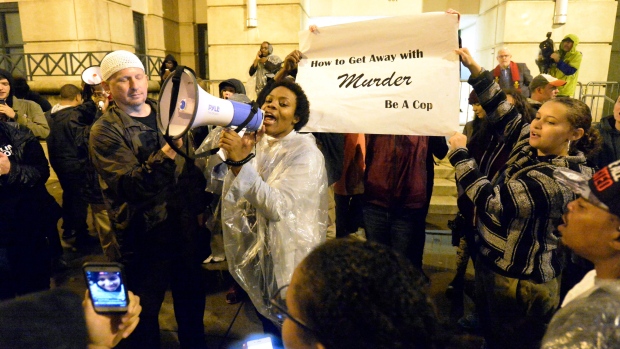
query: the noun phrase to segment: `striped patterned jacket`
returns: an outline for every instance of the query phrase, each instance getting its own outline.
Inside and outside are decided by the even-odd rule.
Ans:
[[[519,140],[515,143],[509,160],[503,170],[499,172],[492,181],[483,174],[465,148],[458,148],[449,155],[450,162],[455,166],[457,182],[476,206],[478,232],[476,238],[479,251],[479,258],[497,272],[508,277],[527,279],[537,282],[546,282],[558,276],[561,270],[561,261],[558,249],[559,237],[556,230],[567,204],[576,198],[571,190],[556,183],[553,177],[553,170],[558,167],[567,167],[591,176],[595,170],[586,166],[586,158],[582,153],[561,157],[538,157],[535,150],[528,145],[529,125],[523,125],[520,121],[520,115],[505,100],[505,95],[494,82],[490,80],[486,74],[482,74],[471,82],[492,123],[505,125],[505,137],[513,137],[519,132]]]

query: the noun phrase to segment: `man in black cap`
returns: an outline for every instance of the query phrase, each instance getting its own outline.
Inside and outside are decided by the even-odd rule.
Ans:
[[[561,309],[554,315],[544,339],[542,348],[584,347],[582,343],[590,343],[592,348],[617,347],[620,343],[617,324],[620,294],[620,160],[611,163],[597,172],[588,180],[573,172],[557,171],[553,174],[559,182],[568,186],[581,197],[568,204],[568,210],[563,217],[564,223],[557,228],[562,236],[562,242],[580,256],[594,263],[594,270],[590,271],[567,295]]]

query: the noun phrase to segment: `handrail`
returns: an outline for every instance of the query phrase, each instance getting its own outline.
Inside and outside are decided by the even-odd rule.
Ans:
[[[69,52],[47,53],[0,53],[0,68],[7,70],[15,76],[22,76],[29,80],[33,80],[34,77],[53,76],[81,76],[82,72],[87,68],[94,65],[100,65],[101,61],[109,51],[94,51],[92,52]],[[140,54],[137,55],[144,65],[146,73],[150,78],[159,76],[159,70],[164,59],[163,57]]]
[[[620,84],[615,81],[591,81],[586,84],[583,89],[581,95],[581,101],[587,104],[591,111],[593,122],[599,122],[602,117],[612,114],[615,103],[620,91],[619,90]]]

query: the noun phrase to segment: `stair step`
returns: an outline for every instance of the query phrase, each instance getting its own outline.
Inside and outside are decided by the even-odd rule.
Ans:
[[[429,213],[438,214],[444,214],[451,215],[458,213],[458,208],[456,202],[456,196],[432,195],[430,203]]]
[[[440,164],[434,166],[435,179],[441,178],[446,179],[454,179],[455,170],[454,169],[451,165]]]
[[[454,180],[443,178],[435,178],[434,183],[432,195],[435,196],[456,196],[457,194],[456,184]]]

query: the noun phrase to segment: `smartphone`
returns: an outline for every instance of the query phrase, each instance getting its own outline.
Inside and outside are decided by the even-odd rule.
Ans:
[[[107,262],[94,263],[88,262],[83,265],[84,276],[95,311],[100,314],[121,314],[127,312],[129,300],[126,285],[125,287],[126,280],[122,264],[119,263]]]
[[[250,340],[243,344],[243,349],[273,349],[273,347],[272,342],[270,337],[265,337],[258,339],[254,340]]]

